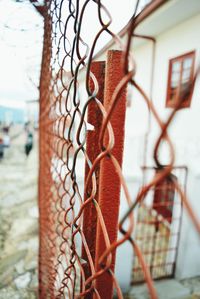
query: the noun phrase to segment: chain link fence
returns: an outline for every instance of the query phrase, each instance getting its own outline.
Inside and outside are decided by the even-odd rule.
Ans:
[[[136,1],[129,24],[117,35],[112,29],[112,18],[103,1],[97,0],[77,1],[61,0],[46,1],[44,12],[44,39],[40,89],[40,162],[39,185],[40,236],[39,269],[40,298],[112,298],[114,293],[117,298],[123,298],[124,296],[120,281],[115,273],[116,251],[128,244],[131,257],[124,255],[121,261],[121,269],[127,257],[132,265],[132,282],[146,281],[151,299],[157,297],[153,281],[158,275],[173,274],[174,255],[172,258],[170,248],[176,249],[180,227],[182,208],[187,211],[196,228],[200,234],[200,223],[186,196],[185,189],[186,182],[185,167],[177,169],[175,165],[175,155],[173,142],[168,133],[168,129],[181,105],[181,98],[177,98],[175,107],[164,122],[150,96],[136,80],[137,69],[132,44],[137,37],[134,31],[142,21],[165,2],[160,0],[150,1],[140,12],[140,1]],[[125,122],[128,103],[127,94],[135,91],[139,94],[144,105],[160,130],[159,136],[155,139],[152,153],[146,150],[149,135],[146,134],[144,142],[140,143],[140,165],[143,179],[133,191],[132,186],[123,171],[123,154],[125,145],[124,159],[129,159],[126,154],[125,136],[126,130]],[[105,59],[101,59],[101,54],[97,54],[98,44],[105,37],[112,38]],[[167,165],[163,165],[159,155],[160,147],[164,143],[168,149],[170,158]],[[170,226],[176,216],[179,226],[170,232]],[[94,14],[94,31],[87,17]],[[198,72],[195,73],[189,92],[192,92]],[[172,214],[174,201],[178,207],[177,214]],[[153,166],[148,169],[148,163],[151,159]],[[164,265],[157,271],[155,266]],[[134,166],[131,172],[134,177]],[[105,48],[100,53],[106,53]],[[143,238],[146,243],[141,244]],[[148,170],[152,175],[147,175]]]

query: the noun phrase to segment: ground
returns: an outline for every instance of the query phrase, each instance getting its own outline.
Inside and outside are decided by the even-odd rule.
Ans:
[[[174,279],[166,279],[155,281],[154,283],[158,296],[159,299],[200,299],[200,277],[196,277],[194,278],[186,279],[182,281],[178,281]],[[136,285],[131,288],[129,292],[125,298],[128,299],[149,299],[149,296],[148,291],[146,285],[141,284],[143,285]]]
[[[38,281],[37,276],[38,260],[37,262],[38,250],[38,219],[37,196],[37,176],[38,172],[37,149],[37,134],[35,134],[35,146],[28,158],[25,157],[24,151],[25,135],[22,128],[16,134],[16,129],[13,129],[15,137],[11,143],[11,147],[6,149],[4,158],[0,163],[0,175],[1,179],[0,190],[0,299],[5,299],[9,298],[16,299],[32,299],[37,298]]]
[[[35,134],[35,146],[27,160],[24,154],[24,149],[25,137],[24,133],[16,134],[10,148],[6,150],[4,159],[0,164],[0,175],[1,179],[0,188],[0,299],[36,299],[38,287],[37,271],[38,261],[38,219],[37,196],[37,178],[38,174],[37,145],[37,134]],[[177,299],[200,299],[200,277],[196,277],[179,282],[174,282],[169,286],[174,286],[176,293],[179,287],[180,292],[184,291],[185,295],[177,297],[165,297],[164,289],[169,289],[167,280],[157,284],[158,290],[161,289],[162,298]],[[146,291],[133,287],[126,298],[133,299],[149,298]],[[166,283],[164,287],[160,284]]]

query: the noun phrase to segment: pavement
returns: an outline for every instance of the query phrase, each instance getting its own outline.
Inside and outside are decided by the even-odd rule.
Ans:
[[[194,278],[190,278],[180,281],[179,281],[175,279],[165,279],[158,281],[154,281],[154,285],[159,299],[200,299],[200,277],[196,277]],[[128,299],[146,299],[150,298],[147,287],[144,283],[140,285],[136,285],[131,288],[129,292],[125,298]]]
[[[38,282],[38,219],[37,194],[38,161],[37,156],[37,136],[35,136],[35,146],[27,159],[24,152],[25,134],[21,133],[16,138],[12,139],[10,148],[6,149],[4,158],[0,163],[0,175],[1,179],[0,186],[0,299],[33,299],[37,298]]]

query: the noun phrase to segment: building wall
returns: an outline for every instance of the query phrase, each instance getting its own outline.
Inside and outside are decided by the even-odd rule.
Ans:
[[[169,134],[173,142],[176,154],[175,165],[187,165],[189,173],[187,187],[187,192],[190,203],[198,216],[200,213],[200,203],[199,199],[200,195],[200,159],[200,128],[200,103],[199,78],[196,83],[190,108],[182,109],[177,112],[174,120],[169,129]],[[200,55],[199,34],[198,29],[200,25],[200,14],[191,18],[156,37],[155,69],[152,101],[162,120],[166,120],[173,109],[165,108],[168,73],[168,64],[170,59],[188,52],[195,50],[196,52],[195,63],[196,69],[200,60]],[[127,112],[126,133],[127,131],[126,147],[127,151],[126,155],[134,157],[133,165],[137,165],[141,163],[142,159],[135,158],[141,153],[142,143],[149,127],[148,122],[148,111],[144,100],[132,86],[132,104]],[[186,212],[184,212],[181,229],[181,234],[177,260],[176,277],[181,278],[200,275],[200,260],[198,256],[200,245],[200,240],[191,221]],[[137,67],[136,80],[146,93],[150,96],[151,65],[152,49],[151,42],[148,41],[137,47],[133,48]],[[160,132],[159,127],[151,115],[151,121],[150,132],[148,142],[147,156],[153,156],[153,145]],[[170,156],[168,146],[164,145],[160,152],[160,159],[163,164],[168,164],[170,160]],[[139,145],[133,149],[132,144],[132,140]],[[152,165],[153,161],[149,159],[146,164]]]
[[[145,163],[150,166],[154,165],[153,160],[149,158],[145,162],[145,156],[149,157],[153,157],[153,146],[160,131],[158,126],[151,115],[150,118],[147,106],[141,95],[130,85],[128,88],[128,94],[131,101],[131,107],[127,107],[126,118],[125,143],[124,153],[123,170],[133,202],[142,182],[142,177],[141,166]],[[195,86],[191,107],[184,109],[178,111],[175,119],[169,129],[169,133],[174,145],[176,156],[175,165],[183,165],[188,167],[188,174],[187,193],[190,203],[198,216],[200,213],[200,137],[200,132],[198,129],[200,126],[200,119],[199,115],[200,107],[199,78]],[[156,37],[155,67],[153,80],[152,93],[152,100],[162,120],[166,120],[173,109],[165,108],[168,74],[168,67],[169,59],[191,51],[196,49],[196,55],[195,62],[197,67],[200,56],[199,34],[198,29],[200,25],[200,13],[191,19],[189,19]],[[190,219],[184,210],[182,220],[180,240],[175,275],[178,279],[200,275],[200,260],[198,256],[200,245],[200,239]],[[139,44],[132,44],[137,70],[135,79],[149,97],[151,96],[152,51],[153,51],[152,43],[150,41]],[[131,273],[133,265],[133,250],[127,241],[124,245],[119,247],[117,251],[116,266],[116,275],[123,289],[129,288],[131,279]],[[161,160],[163,164],[167,164],[170,158],[169,151],[167,146],[163,146],[160,155]],[[121,200],[120,215],[121,217],[127,209],[125,197],[122,190]],[[106,52],[97,58],[97,60],[106,60]],[[81,93],[82,98],[86,97],[83,86]],[[145,145],[145,141],[148,134],[148,145],[146,149]],[[118,49],[118,46],[114,45],[112,49]]]
[[[23,123],[25,118],[25,114],[24,109],[16,108],[7,107],[3,106],[0,106],[0,123],[1,121],[4,125],[8,125],[13,122],[14,123]]]

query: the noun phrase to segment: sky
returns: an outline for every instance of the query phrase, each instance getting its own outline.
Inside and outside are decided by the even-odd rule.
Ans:
[[[5,105],[11,107],[24,107],[25,101],[38,99],[38,89],[34,86],[39,84],[39,71],[41,59],[43,31],[43,20],[28,1],[24,3],[17,3],[12,0],[0,0],[0,105]]]
[[[39,93],[37,87],[39,83],[40,69],[42,49],[43,33],[43,19],[35,10],[28,0],[24,0],[23,2],[17,2],[14,0],[0,0],[0,105],[15,107],[24,107],[26,101],[33,100],[37,100],[39,97]],[[104,0],[102,1],[111,13],[113,20],[111,28],[115,33],[119,32],[127,23],[131,17],[134,10],[134,4],[135,0],[125,0],[121,1],[111,0]],[[88,39],[88,42],[92,41],[94,35],[92,32],[91,28],[95,29],[96,19],[97,16],[93,12],[95,8],[91,0],[91,5],[88,5],[88,8],[82,33],[85,39]],[[101,48],[108,40],[110,36],[104,36],[97,46],[97,50]],[[84,3],[85,0],[80,0],[80,3]]]

